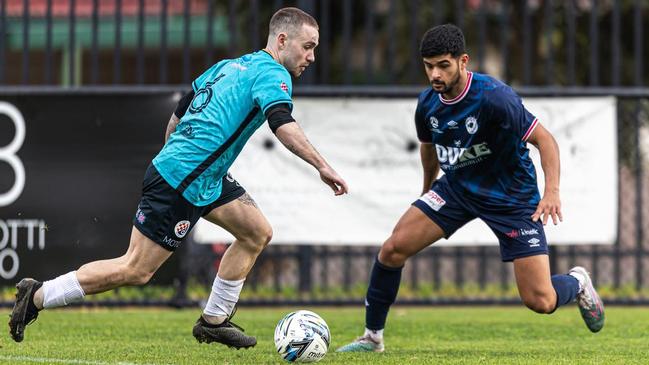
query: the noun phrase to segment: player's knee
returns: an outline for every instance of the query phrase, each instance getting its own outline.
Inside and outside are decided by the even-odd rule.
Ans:
[[[130,285],[137,285],[139,286],[147,284],[149,282],[153,275],[153,273],[145,272],[138,272],[131,276],[130,283]]]
[[[538,313],[545,314],[551,313],[555,310],[556,304],[556,299],[543,295],[532,295],[534,296],[523,297],[523,301],[526,306],[533,311]]]
[[[129,285],[143,285],[147,284],[155,273],[148,270],[144,270],[140,268],[134,267],[125,264],[123,271],[124,280],[124,284]]]
[[[268,225],[266,225],[239,237],[238,236],[238,240],[250,250],[259,252],[263,250],[266,246],[271,241],[273,234],[272,228]]]
[[[268,245],[272,239],[273,233],[272,226],[271,228],[269,224],[263,231],[260,237],[260,241],[262,244],[262,248]]]
[[[379,254],[379,261],[384,264],[394,267],[399,267],[403,265],[410,255],[409,256],[408,251],[403,248],[401,244],[399,244],[398,237],[397,238],[393,232],[393,236],[384,243]]]

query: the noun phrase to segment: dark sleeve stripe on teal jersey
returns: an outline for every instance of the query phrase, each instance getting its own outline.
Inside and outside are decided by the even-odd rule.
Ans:
[[[183,117],[188,109],[195,94],[194,90],[192,88],[192,90],[183,96],[179,101],[176,110],[174,111],[174,115],[179,119]]]
[[[177,189],[181,194],[211,165],[235,142],[254,118],[259,111],[259,107],[254,107],[248,114],[244,120],[233,134],[233,135],[228,138],[224,144],[211,154],[198,166],[188,175],[183,180],[179,185]]]
[[[292,106],[292,100],[290,99],[281,99],[283,100],[278,100],[270,103],[265,106],[262,111],[264,113],[271,107],[278,104],[282,103],[286,103]]]

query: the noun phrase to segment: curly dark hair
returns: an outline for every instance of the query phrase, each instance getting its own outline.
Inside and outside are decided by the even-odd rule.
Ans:
[[[453,24],[444,24],[429,29],[423,36],[420,46],[420,53],[422,57],[430,57],[451,54],[451,56],[456,58],[465,53],[465,39],[462,30]]]

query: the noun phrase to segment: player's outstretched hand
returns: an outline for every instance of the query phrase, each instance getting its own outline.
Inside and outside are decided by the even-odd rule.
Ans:
[[[326,184],[331,187],[334,192],[336,196],[348,193],[348,188],[346,183],[330,166],[326,166],[318,170],[321,180]]]
[[[532,216],[532,220],[535,222],[542,218],[543,225],[546,225],[550,216],[555,226],[556,225],[563,220],[561,210],[561,204],[559,194],[558,192],[546,192],[541,200],[538,205],[536,210]]]

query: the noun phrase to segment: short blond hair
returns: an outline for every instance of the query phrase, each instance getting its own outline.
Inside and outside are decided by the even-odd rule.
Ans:
[[[305,24],[318,29],[318,24],[312,16],[298,8],[292,7],[286,7],[275,12],[270,21],[269,26],[269,36],[275,36],[283,32],[289,35],[293,35],[298,30]]]

